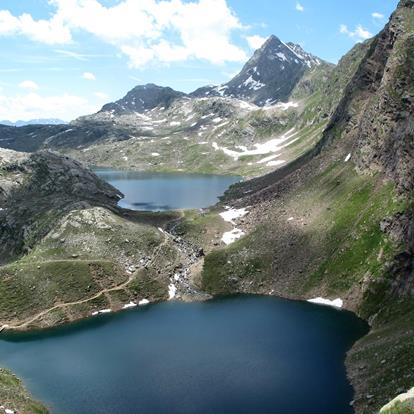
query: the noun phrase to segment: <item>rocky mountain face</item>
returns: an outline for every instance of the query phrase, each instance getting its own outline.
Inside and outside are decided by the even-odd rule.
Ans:
[[[171,88],[158,86],[154,84],[143,85],[137,86],[127,93],[125,97],[113,103],[109,103],[103,106],[100,112],[109,112],[112,116],[136,113],[142,114],[146,111],[151,110],[157,107],[165,108],[169,108],[173,101],[184,96],[184,93],[176,91]]]
[[[413,133],[414,129],[414,86],[412,81],[414,77],[414,25],[410,19],[413,6],[412,0],[399,3],[401,4],[383,31],[374,39],[365,58],[347,89],[324,135],[324,141],[331,141],[339,132],[347,139],[355,139],[355,150],[359,155],[356,163],[361,171],[368,170],[384,172],[397,183],[401,191],[414,192],[414,161],[412,155],[414,151]]]
[[[191,95],[196,97],[225,96],[232,97],[248,101],[260,106],[270,105],[280,101],[287,101],[292,91],[307,70],[312,69],[321,65],[327,65],[322,60],[306,52],[298,45],[291,43],[286,44],[276,37],[272,35],[266,41],[260,49],[256,50],[251,59],[245,64],[240,73],[228,82],[219,86],[213,87],[204,87],[194,91]]]
[[[371,332],[356,344],[349,353],[346,362],[348,374],[355,389],[353,405],[356,413],[375,413],[388,401],[411,388],[413,383],[414,349],[414,219],[413,164],[414,160],[413,133],[413,72],[414,0],[402,0],[386,26],[375,38],[354,48],[340,63],[315,96],[316,104],[308,109],[307,115],[316,119],[324,116],[326,102],[316,100],[319,94],[330,90],[343,91],[329,96],[329,102],[336,103],[333,111],[327,111],[329,121],[317,145],[291,163],[270,174],[237,185],[230,189],[222,203],[237,208],[245,208],[248,212],[235,225],[248,235],[227,249],[217,250],[206,256],[203,277],[204,287],[208,292],[217,294],[243,292],[270,293],[295,298],[308,298],[318,296],[343,299],[346,307],[356,312],[370,322]],[[346,70],[339,67],[351,61]]]
[[[113,187],[99,179],[95,174],[81,166],[78,162],[66,157],[61,157],[50,152],[40,152],[32,154],[20,153],[8,150],[0,150],[0,201],[1,205],[0,216],[0,264],[30,250],[36,242],[44,236],[51,228],[44,223],[39,227],[39,217],[49,214],[56,217],[69,210],[77,203],[86,203],[91,205],[115,207],[122,195]]]

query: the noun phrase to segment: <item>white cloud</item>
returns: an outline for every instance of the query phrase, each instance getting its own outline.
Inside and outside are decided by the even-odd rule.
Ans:
[[[384,19],[385,16],[382,14],[378,12],[374,12],[373,14],[372,12],[372,17],[375,19],[381,20]]]
[[[20,82],[18,86],[23,89],[34,90],[38,90],[39,88],[38,84],[35,82],[30,80],[27,80]]]
[[[95,92],[94,95],[100,99],[104,100],[108,100],[109,98],[109,97],[106,93],[102,92]]]
[[[88,80],[92,80],[92,81],[96,80],[96,76],[93,73],[89,72],[84,72],[82,75],[83,79]]]
[[[298,1],[296,4],[296,10],[300,12],[303,12],[304,10],[303,4],[302,6]]]
[[[355,29],[354,31],[350,31],[347,25],[341,23],[340,28],[340,33],[345,34],[351,38],[358,42],[361,41],[371,38],[373,35],[366,29],[361,26],[363,25],[358,25]]]
[[[267,39],[268,38],[257,35],[254,35],[250,36],[246,36],[245,39],[246,39],[248,43],[250,48],[255,49],[259,49]]]
[[[191,59],[202,59],[217,64],[229,61],[242,61],[247,58],[245,52],[231,41],[232,31],[244,28],[237,17],[228,6],[226,0],[196,0],[189,2],[182,0],[122,0],[112,7],[105,7],[97,0],[48,0],[56,9],[49,20],[34,20],[28,13],[15,17],[5,10],[0,11],[0,35],[24,35],[33,40],[45,43],[62,44],[72,42],[73,32],[86,32],[114,46],[127,56],[131,67],[141,67],[151,61],[166,63]]]
[[[34,20],[30,14],[25,13],[17,17],[13,16],[8,10],[0,10],[0,35],[23,35],[33,40],[48,44],[57,44],[71,42],[71,34],[69,28],[65,26],[61,17],[57,14],[53,16],[50,20]]]
[[[89,104],[85,98],[68,94],[57,96],[42,96],[34,92],[28,94],[13,96],[4,96],[0,95],[0,119],[6,119],[14,122],[18,120],[27,120],[41,118],[56,118],[69,121],[81,115],[96,112],[100,107]]]

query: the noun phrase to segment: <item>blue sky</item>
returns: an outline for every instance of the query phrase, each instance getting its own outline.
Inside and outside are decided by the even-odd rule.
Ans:
[[[56,117],[68,120],[80,115],[96,111],[106,102],[118,99],[135,85],[151,82],[187,92],[206,84],[218,84],[226,81],[239,70],[254,50],[269,34],[275,34],[283,40],[300,43],[307,51],[334,63],[356,43],[380,31],[399,0],[254,0],[62,0],[0,0],[0,119],[25,119],[43,117]]]

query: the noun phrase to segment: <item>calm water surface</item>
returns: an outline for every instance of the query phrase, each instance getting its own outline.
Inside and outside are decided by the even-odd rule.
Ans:
[[[101,316],[91,320],[41,333],[2,335],[0,339],[0,365],[8,367],[23,379],[34,395],[47,403],[55,413],[70,414],[89,413],[110,414],[157,413],[238,414],[244,413],[335,414],[351,413],[352,390],[346,379],[344,364],[345,353],[355,341],[366,332],[366,324],[350,313],[304,302],[297,302],[267,297],[248,296],[219,299],[204,303],[163,303],[113,315]]]
[[[176,209],[203,208],[213,205],[218,201],[218,197],[221,196],[230,185],[240,181],[241,177],[235,176],[205,175],[197,174],[167,173],[154,173],[127,171],[108,169],[95,169],[94,172],[122,192],[126,197],[119,202],[120,207],[138,210],[162,211]]]

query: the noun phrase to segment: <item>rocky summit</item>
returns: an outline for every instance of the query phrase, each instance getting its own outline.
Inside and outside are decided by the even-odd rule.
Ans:
[[[283,43],[277,36],[271,35],[266,41],[261,48],[257,50],[236,76],[228,82],[222,85],[213,87],[204,87],[196,90],[190,95],[199,97],[216,96],[227,96],[244,100],[255,104],[259,106],[264,106],[287,101],[291,93],[307,69],[312,69],[316,66],[327,65],[327,63],[305,51],[298,45],[291,43]]]
[[[287,101],[291,93],[306,71],[320,65],[327,65],[327,63],[309,53],[305,52],[300,46],[292,43],[285,43],[272,34],[265,42],[260,49],[256,50],[254,54],[244,66],[240,72],[227,83],[213,87],[203,87],[190,94],[197,97],[226,96],[241,99],[255,104],[259,106],[264,106]]]
[[[125,97],[113,103],[109,103],[103,106],[100,112],[107,112],[111,114],[111,116],[135,113],[142,113],[155,108],[160,107],[164,109],[169,108],[173,101],[185,95],[184,93],[176,91],[168,87],[163,87],[152,84],[147,84],[136,87],[127,93]]]

